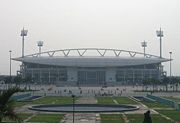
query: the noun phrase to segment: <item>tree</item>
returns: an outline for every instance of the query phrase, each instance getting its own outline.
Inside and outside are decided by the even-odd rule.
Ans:
[[[12,77],[8,76],[4,78],[5,83],[8,84],[11,82],[11,78]]]
[[[14,79],[14,83],[15,83],[17,87],[18,83],[20,86],[20,84],[23,80],[21,76],[16,76]]]
[[[175,87],[177,92],[178,90],[179,79],[176,77],[171,77],[170,81],[171,79],[172,88],[173,86],[173,91],[175,91]]]
[[[156,92],[157,90],[157,85],[161,84],[160,83],[160,81],[158,79],[152,78],[151,77],[150,82],[153,87],[153,93],[155,90],[155,86],[156,88]]]
[[[154,86],[153,87],[153,93],[155,90],[155,86],[156,86],[161,83],[160,82],[158,79],[152,78],[148,78],[143,81],[143,85],[147,85],[145,86],[150,85]],[[146,86],[146,90],[147,92],[147,88]]]
[[[14,102],[11,98],[11,96],[17,92],[18,92],[22,91],[18,88],[14,87],[15,88],[11,88],[7,90],[1,91],[0,92],[0,122],[2,122],[2,119],[5,117],[7,117],[11,119],[16,120],[20,122],[21,121],[20,119],[14,111]]]
[[[166,93],[168,91],[168,87],[169,79],[168,77],[164,76],[162,81],[166,88]]]
[[[143,86],[145,86],[145,91],[147,91],[148,86],[150,83],[149,79],[145,79],[143,80]],[[144,88],[144,87],[143,87]]]

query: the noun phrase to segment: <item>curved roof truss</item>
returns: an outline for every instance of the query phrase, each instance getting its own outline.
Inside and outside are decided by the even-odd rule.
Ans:
[[[78,48],[76,49],[66,49],[56,50],[50,51],[39,53],[37,53],[24,56],[27,57],[38,57],[42,55],[48,56],[50,57],[54,57],[55,54],[61,52],[61,54],[63,54],[62,56],[66,57],[70,56],[71,51],[72,52],[76,52],[78,55],[79,56],[81,57],[86,56],[87,52],[94,51],[95,51],[97,56],[101,56],[102,57],[107,56],[107,51],[112,53],[112,55],[113,53],[115,57],[117,57],[121,56],[122,53],[126,53],[131,57],[137,57],[135,56],[140,55],[146,58],[150,58],[154,57],[155,58],[159,58],[159,56],[148,54],[146,54],[139,52],[125,50],[113,49],[97,48]]]

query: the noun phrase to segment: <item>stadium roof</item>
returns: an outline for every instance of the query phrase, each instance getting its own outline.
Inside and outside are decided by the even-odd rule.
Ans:
[[[129,58],[125,57],[79,57],[75,56],[75,57],[70,56],[68,57],[32,57],[16,58],[13,60],[21,61],[27,63],[41,64],[46,65],[64,66],[84,67],[113,67],[130,66],[140,65],[151,64],[155,64],[168,61],[170,59],[156,58],[135,58],[133,57]]]
[[[149,54],[144,54],[139,52],[123,50],[111,49],[85,48],[81,48],[79,49],[71,49],[57,50],[39,53],[24,56],[22,59],[22,57],[18,58],[14,58],[13,60],[20,61],[27,63],[41,64],[46,65],[65,66],[84,67],[112,67],[131,66],[139,65],[154,64],[169,61],[170,59],[161,58],[158,56],[153,55]],[[94,54],[89,55],[88,52],[93,53],[94,51]]]

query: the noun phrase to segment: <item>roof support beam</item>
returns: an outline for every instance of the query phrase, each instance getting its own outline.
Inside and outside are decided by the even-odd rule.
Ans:
[[[115,49],[111,49],[95,48],[79,48],[74,49],[70,49],[56,50],[44,52],[40,53],[43,54],[45,56],[53,57],[55,53],[59,53],[60,51],[61,55],[59,56],[69,56],[69,55],[71,51],[73,56],[74,52],[77,54],[74,56],[86,56],[85,54],[88,54],[89,50],[90,51],[95,51],[96,54],[93,56],[102,56],[102,57],[107,55],[106,51],[107,52],[108,50],[108,55],[110,52],[110,55],[118,57],[122,54],[120,53],[127,53],[131,56],[129,57],[134,57],[138,55],[143,55],[144,57],[144,53],[137,52],[133,51],[123,50]],[[145,57],[148,58],[159,58],[159,56],[157,56],[149,54],[145,54]],[[26,57],[37,57],[41,55],[39,53],[35,53],[35,54],[26,55]],[[90,55],[86,55],[88,56]]]
[[[131,57],[135,57],[136,53],[137,52],[129,52],[129,53]]]
[[[62,51],[64,55],[64,56],[68,56],[70,52],[70,50],[64,50]]]
[[[50,55],[50,52],[48,52],[48,55],[51,57],[53,57],[55,52],[54,50]]]
[[[87,49],[81,51],[84,51],[81,53],[80,51],[82,50],[77,49],[77,51],[80,57],[81,56],[82,56],[86,53]]]
[[[121,51],[118,51],[114,50],[114,53],[116,57],[120,57],[119,56],[121,53]]]
[[[99,51],[100,56],[104,56],[106,52],[106,49],[102,50],[104,49],[99,49],[101,50],[97,49],[98,53]],[[102,51],[104,52],[101,52]]]

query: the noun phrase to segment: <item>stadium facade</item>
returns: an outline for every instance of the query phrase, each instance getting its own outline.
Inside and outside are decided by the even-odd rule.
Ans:
[[[22,65],[20,69],[20,73],[23,77],[27,77],[31,78],[34,82],[38,83],[49,84],[56,84],[68,86],[94,86],[113,85],[117,85],[127,83],[135,84],[138,83],[142,83],[143,80],[151,78],[158,79],[160,80],[162,75],[163,75],[163,71],[161,63],[169,61],[169,59],[161,58],[158,56],[131,51],[112,49],[85,48],[79,49],[67,49],[51,51],[27,55],[23,57],[15,58],[12,60],[21,61]]]

